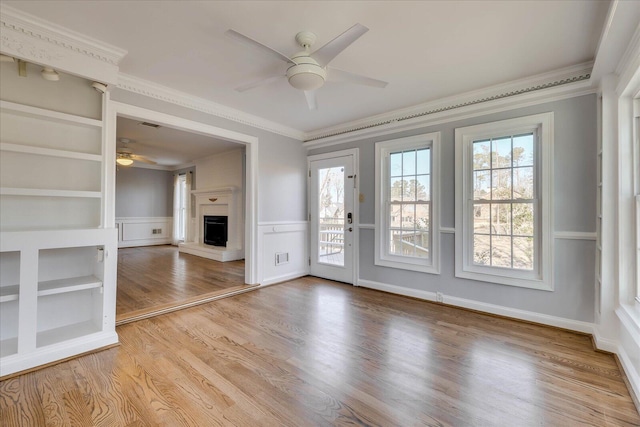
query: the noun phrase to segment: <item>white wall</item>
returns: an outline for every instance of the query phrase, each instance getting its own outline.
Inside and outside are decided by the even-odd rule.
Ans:
[[[173,172],[162,170],[118,166],[116,174],[116,217],[173,217]]]
[[[241,190],[243,186],[244,159],[243,161],[244,151],[242,147],[238,149],[209,156],[205,158],[195,160],[195,168],[197,171],[195,188],[202,190],[213,188],[228,186],[234,186]]]

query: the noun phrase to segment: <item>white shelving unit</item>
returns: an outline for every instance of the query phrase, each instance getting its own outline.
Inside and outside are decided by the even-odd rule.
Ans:
[[[116,343],[115,322],[115,276],[117,256],[117,229],[104,227],[105,174],[103,121],[33,106],[0,100],[0,236],[0,377],[5,376]],[[90,102],[100,102],[93,91],[79,93],[80,104]]]

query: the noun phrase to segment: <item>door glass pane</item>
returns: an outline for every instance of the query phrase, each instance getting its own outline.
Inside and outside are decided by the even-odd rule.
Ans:
[[[332,264],[333,265],[344,266],[344,244],[345,208],[344,201],[345,179],[344,168],[340,167],[318,169],[318,206],[319,210],[318,214],[319,222],[318,233],[318,263]]]

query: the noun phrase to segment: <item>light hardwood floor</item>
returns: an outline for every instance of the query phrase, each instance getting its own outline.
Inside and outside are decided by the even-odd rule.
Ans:
[[[244,261],[219,262],[188,254],[179,253],[177,247],[166,245],[126,248],[120,248],[118,252],[118,268],[116,314],[119,321],[156,310],[163,309],[183,303],[236,291],[245,287],[244,276]]]
[[[105,426],[276,426],[356,425],[385,426],[639,426],[640,419],[612,355],[593,351],[589,336],[485,315],[436,304],[308,277],[234,296],[200,306],[118,327],[122,345],[0,382],[0,423],[3,427],[52,425]]]

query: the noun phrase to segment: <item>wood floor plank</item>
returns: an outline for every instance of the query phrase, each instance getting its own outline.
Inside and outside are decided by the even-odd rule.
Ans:
[[[116,315],[121,318],[159,307],[164,307],[192,300],[204,295],[210,295],[233,288],[245,286],[244,275],[244,261],[219,262],[192,255],[178,252],[178,247],[167,245],[120,248],[118,254],[117,296]]]
[[[640,419],[612,355],[594,351],[587,335],[506,319],[308,277],[161,316],[117,327],[122,345],[0,382],[0,424],[4,427],[58,425],[189,426],[414,426],[639,426]]]

